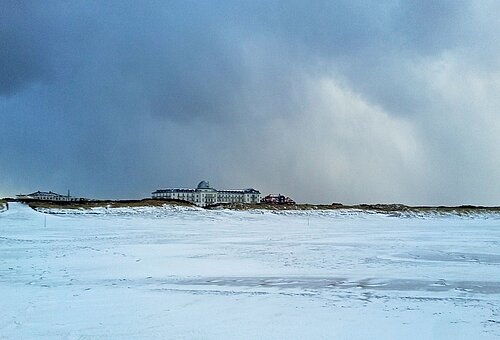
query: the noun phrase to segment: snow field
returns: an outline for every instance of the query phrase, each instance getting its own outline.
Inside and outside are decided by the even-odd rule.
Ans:
[[[72,212],[59,210],[57,215],[36,212],[21,204],[9,203],[10,209],[0,214],[0,339],[140,339],[149,338],[196,339],[227,338],[250,339],[472,339],[492,339],[500,336],[500,221],[496,216],[415,218],[399,218],[353,211],[272,213],[259,211],[210,211],[194,208],[122,208]]]

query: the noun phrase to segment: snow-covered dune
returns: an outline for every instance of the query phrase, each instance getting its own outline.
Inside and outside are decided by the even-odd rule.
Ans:
[[[462,217],[454,215],[397,217],[351,210],[286,212],[210,210],[183,207],[97,208],[92,210],[39,212],[19,203],[10,203],[10,209],[0,215],[0,338],[14,339],[73,338],[109,339],[179,338],[198,339],[216,338],[365,339],[491,339],[500,336],[500,221],[495,215]]]

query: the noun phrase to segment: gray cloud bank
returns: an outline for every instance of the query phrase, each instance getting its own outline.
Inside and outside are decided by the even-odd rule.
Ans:
[[[70,187],[75,194],[92,197],[142,197],[159,187],[195,185],[199,179],[207,179],[218,188],[256,187],[264,192],[284,192],[302,202],[399,202],[411,204],[500,204],[500,74],[499,3],[495,1],[294,1],[161,1],[0,2],[0,196],[40,189],[64,191]]]

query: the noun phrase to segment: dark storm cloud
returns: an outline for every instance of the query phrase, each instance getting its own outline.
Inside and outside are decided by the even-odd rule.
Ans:
[[[0,154],[1,194],[40,189],[64,191],[67,187],[86,196],[129,197],[143,196],[159,186],[191,186],[205,177],[218,187],[256,186],[264,191],[285,191],[303,201],[402,201],[412,203],[455,203],[470,200],[490,204],[499,198],[497,187],[484,190],[499,164],[495,159],[498,125],[496,92],[499,88],[495,57],[500,48],[495,42],[498,25],[489,13],[495,13],[496,2],[476,4],[458,1],[313,1],[191,1],[27,2],[5,1],[0,4],[0,66],[1,144],[5,146]],[[469,130],[472,125],[483,133],[481,138]]]
[[[0,13],[0,39],[1,43],[0,56],[0,64],[2,67],[0,75],[0,95],[6,96],[14,93],[21,89],[25,86],[44,77],[48,71],[46,67],[47,62],[45,53],[38,53],[43,47],[43,43],[37,35],[38,32],[34,31],[29,16],[29,10],[25,5],[4,2],[0,5],[2,9]]]

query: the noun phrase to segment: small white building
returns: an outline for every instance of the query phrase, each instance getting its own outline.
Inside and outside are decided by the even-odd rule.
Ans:
[[[198,185],[196,189],[185,189],[181,188],[163,189],[159,189],[152,193],[152,198],[157,199],[174,199],[187,201],[202,207],[220,203],[231,203],[256,204],[260,202],[260,192],[252,188],[235,190],[218,190],[211,188],[208,181],[201,181]]]
[[[68,191],[68,195],[61,195],[50,191],[48,192],[47,192],[38,191],[33,193],[25,195],[17,195],[16,197],[19,199],[45,200],[48,201],[80,201],[81,199],[79,198],[70,196]]]

